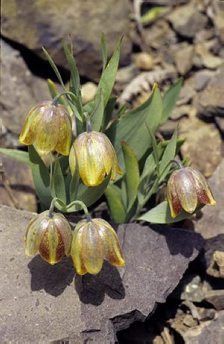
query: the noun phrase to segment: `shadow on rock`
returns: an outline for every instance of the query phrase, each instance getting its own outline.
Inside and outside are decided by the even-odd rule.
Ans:
[[[66,258],[56,265],[52,266],[41,259],[40,256],[35,256],[28,265],[31,275],[31,287],[32,291],[35,291],[43,289],[48,293],[56,297],[63,293],[66,287],[72,283],[75,273],[73,265],[71,259],[66,259]]]
[[[165,237],[167,244],[168,247],[171,255],[176,255],[180,254],[186,258],[190,258],[192,255],[194,250],[200,251],[203,247],[204,245],[204,241],[203,237],[199,234],[191,230],[193,229],[171,228],[167,226],[163,227],[157,227],[155,230]]]
[[[76,275],[75,280],[75,287],[81,301],[86,304],[99,305],[103,302],[106,293],[111,299],[123,299],[125,296],[125,290],[119,273],[116,267],[111,266],[108,262],[104,262],[103,268],[99,274],[95,275],[91,275],[87,274],[88,275],[80,276]]]

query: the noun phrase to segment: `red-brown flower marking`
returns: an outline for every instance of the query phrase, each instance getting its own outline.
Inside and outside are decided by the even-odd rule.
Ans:
[[[58,263],[62,259],[64,255],[69,256],[70,252],[72,236],[72,232],[70,226],[68,222],[62,214],[57,213],[53,213],[51,217],[49,217],[49,211],[45,211],[34,218],[29,222],[27,230],[25,240],[25,251],[28,256],[32,256],[39,253],[43,259],[52,265]]]
[[[170,208],[171,212],[171,216],[174,218],[180,213],[182,209],[189,213],[193,213],[196,209],[198,205],[204,205],[209,204],[213,205],[217,203],[216,202],[206,181],[203,175],[197,170],[190,167],[186,167],[175,171],[172,173],[168,181],[167,188],[167,198]]]
[[[71,254],[73,261],[75,267],[78,274],[83,275],[87,273],[93,274],[97,274],[102,268],[103,262],[104,259],[110,262],[112,265],[121,267],[125,265],[125,262],[121,250],[118,238],[116,233],[112,227],[105,220],[101,219],[94,219],[90,220],[84,220],[79,222],[76,226],[74,231],[71,249]]]

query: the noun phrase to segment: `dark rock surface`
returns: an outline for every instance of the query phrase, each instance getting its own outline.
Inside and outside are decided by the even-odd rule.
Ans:
[[[202,216],[196,222],[196,231],[200,233],[204,238],[209,238],[217,236],[219,234],[224,234],[224,194],[223,190],[224,182],[224,159],[222,161],[216,170],[214,174],[209,180],[209,184],[212,190],[217,203],[215,206],[207,206],[202,209]]]
[[[0,174],[0,204],[16,207],[16,208],[31,211],[37,211],[36,198],[31,169],[25,164],[16,160],[7,158],[0,153],[0,170],[2,169],[3,178]]]
[[[95,77],[102,65],[99,52],[99,45],[100,35],[103,31],[107,37],[109,52],[111,53],[117,40],[130,29],[129,22],[129,0],[124,0],[120,1],[116,0],[109,0],[105,1],[97,0],[68,0],[64,2],[59,0],[37,0],[28,2],[25,0],[2,0],[2,35],[7,38],[22,44],[39,55],[43,57],[42,46],[46,47],[49,51],[57,64],[66,66],[65,60],[62,47],[62,40],[70,37],[74,46],[74,52],[80,72],[83,75]],[[123,47],[123,58],[126,58],[130,51],[130,42],[127,42]]]
[[[203,244],[202,236],[186,230],[164,228],[156,232],[148,227],[135,224],[119,226],[118,232],[126,259],[126,268],[118,270],[105,263],[102,272],[95,276],[87,275],[83,277],[76,276],[70,259],[66,259],[59,264],[53,267],[44,262],[37,256],[30,260],[24,256],[23,243],[23,238],[28,220],[32,217],[31,213],[18,211],[2,206],[0,210],[1,224],[0,222],[1,286],[0,296],[1,304],[0,316],[1,322],[0,337],[3,342],[18,343],[30,342],[35,343],[40,342],[49,343],[55,340],[69,339],[71,343],[81,343],[91,341],[91,343],[115,343],[116,332],[126,328],[132,323],[137,320],[143,321],[152,311],[157,303],[164,303],[166,298],[177,285],[188,265],[197,255]]]
[[[32,106],[39,102],[50,98],[47,83],[43,80],[32,75],[25,63],[19,52],[1,40],[1,89],[0,112],[0,123],[2,119],[2,126],[15,134],[19,134],[26,115]],[[0,137],[1,135],[1,129],[0,131]]]

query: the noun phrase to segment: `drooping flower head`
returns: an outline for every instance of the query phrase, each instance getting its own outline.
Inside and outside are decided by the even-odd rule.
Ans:
[[[37,105],[31,109],[27,116],[19,138],[20,143],[27,145],[34,145],[35,147],[40,153],[45,154],[55,151],[63,155],[68,155],[70,150],[72,135],[72,129],[71,120],[69,115],[66,109],[63,105],[59,104],[55,105],[50,101],[46,101],[42,103]]]
[[[115,180],[117,174],[123,174],[119,167],[117,157],[114,149],[110,141],[106,135],[100,132],[92,131],[90,132],[85,132],[79,135],[74,142],[71,149],[69,160],[70,168],[73,175],[77,167],[78,168],[80,177],[85,185],[90,186],[96,186],[102,183],[106,176],[111,173],[111,179]]]
[[[102,268],[103,262],[104,259],[110,262],[112,265],[121,267],[125,265],[125,262],[121,250],[117,235],[113,228],[106,221],[102,219],[93,219],[91,220],[84,220],[79,222],[76,226],[74,231],[71,250],[71,254],[73,261],[75,267],[78,274],[83,275],[87,273],[93,274],[97,274]]]
[[[53,213],[51,217],[49,215],[49,211],[45,211],[32,219],[28,225],[25,238],[25,251],[26,255],[31,256],[35,255],[39,252],[40,256],[46,261],[52,265],[56,264],[61,260],[64,255],[69,256],[70,252],[72,236],[72,232],[70,226],[68,222],[62,214],[58,213]]]
[[[185,167],[180,169],[173,172],[170,177],[167,184],[167,197],[171,212],[171,216],[174,218],[180,213],[182,209],[189,213],[193,213],[196,209],[198,205],[204,205],[208,204],[212,205],[217,204],[206,181],[203,175],[197,170],[193,168],[189,167]]]

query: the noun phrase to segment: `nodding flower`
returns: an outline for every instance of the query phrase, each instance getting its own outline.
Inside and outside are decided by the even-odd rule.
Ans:
[[[84,220],[79,222],[76,226],[74,231],[71,249],[71,254],[76,271],[78,274],[83,275],[87,273],[94,274],[99,273],[102,268],[104,259],[114,266],[123,267],[125,263],[121,250],[118,238],[116,233],[109,223],[102,219],[96,218],[98,219]]]
[[[189,213],[193,213],[198,206],[208,204],[213,205],[217,204],[206,181],[203,175],[197,170],[191,167],[183,167],[173,172],[170,177],[167,184],[167,198],[171,212],[171,216],[174,218],[180,213],[182,209]]]
[[[58,213],[53,213],[49,216],[49,211],[45,211],[32,219],[28,225],[25,238],[25,251],[26,255],[31,256],[36,255],[38,252],[42,258],[50,264],[53,265],[57,263],[65,256],[69,256],[70,252],[72,237],[72,233],[71,228],[67,220],[62,214]]]
[[[107,136],[103,133],[94,131],[86,132],[79,135],[75,140],[73,144],[70,153],[69,160],[70,168],[73,175],[78,167],[80,177],[83,183],[88,186],[96,186],[102,183],[107,176],[111,173],[111,179],[115,181],[117,174],[123,174],[119,167],[117,158],[115,150]]]
[[[20,135],[19,138],[20,143],[27,145],[34,145],[38,152],[42,154],[46,154],[54,151],[63,155],[69,155],[71,145],[72,135],[72,128],[71,119],[64,105],[56,104],[51,101],[46,101],[37,105],[31,109],[27,116]]]

